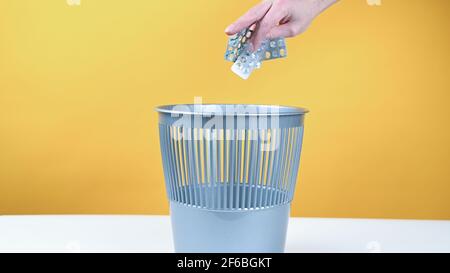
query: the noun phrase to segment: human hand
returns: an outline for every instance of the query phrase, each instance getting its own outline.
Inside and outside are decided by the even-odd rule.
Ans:
[[[229,35],[235,34],[257,23],[257,28],[252,40],[253,49],[257,50],[263,40],[284,37],[294,37],[304,32],[309,26],[316,16],[338,0],[265,0],[254,7],[232,24],[226,28],[225,32]]]

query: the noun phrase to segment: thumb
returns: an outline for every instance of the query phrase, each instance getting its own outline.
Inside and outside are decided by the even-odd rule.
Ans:
[[[275,27],[270,30],[266,36],[267,39],[284,38],[293,37],[297,35],[299,31],[297,31],[297,27],[292,23],[286,23],[288,24],[283,24]]]

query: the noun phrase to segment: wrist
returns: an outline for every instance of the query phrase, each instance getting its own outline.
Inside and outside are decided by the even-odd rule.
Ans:
[[[318,14],[321,13],[332,5],[336,3],[339,0],[313,0],[317,6],[318,12]]]

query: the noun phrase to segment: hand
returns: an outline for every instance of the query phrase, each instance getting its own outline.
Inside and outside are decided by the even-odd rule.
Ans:
[[[284,37],[294,37],[304,32],[308,27],[316,16],[338,0],[266,0],[252,8],[235,22],[226,28],[225,32],[229,35],[233,35],[250,26],[257,22],[257,28],[252,40],[253,49],[257,49],[263,40]]]

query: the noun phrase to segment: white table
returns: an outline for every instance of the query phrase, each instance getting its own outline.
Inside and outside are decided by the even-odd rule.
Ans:
[[[169,216],[0,216],[0,252],[173,252],[170,221]],[[291,252],[450,252],[450,221],[378,220],[355,219],[307,218],[291,218],[289,226],[286,251]]]

